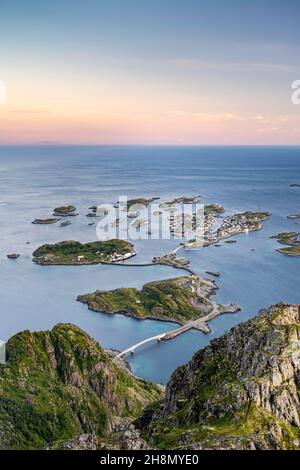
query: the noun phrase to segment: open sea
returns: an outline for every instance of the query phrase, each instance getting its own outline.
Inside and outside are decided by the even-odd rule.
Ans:
[[[175,368],[191,359],[194,353],[233,326],[256,315],[260,309],[280,301],[300,304],[300,258],[285,257],[274,251],[281,246],[271,236],[281,231],[300,231],[300,220],[291,220],[286,217],[292,213],[300,213],[300,187],[290,187],[294,183],[300,183],[300,147],[68,147],[36,147],[0,147],[0,339],[4,341],[16,333],[25,329],[36,330],[48,329],[60,322],[70,322],[78,325],[98,340],[106,348],[123,349],[151,336],[174,328],[174,324],[149,320],[141,321],[119,315],[114,316],[89,311],[86,306],[76,301],[77,295],[100,289],[114,289],[120,287],[142,287],[145,282],[179,276],[185,272],[162,266],[136,267],[98,266],[37,266],[32,261],[32,252],[42,244],[72,239],[84,242],[96,240],[95,226],[89,226],[88,207],[102,203],[115,203],[121,195],[129,198],[160,196],[163,201],[177,197],[201,195],[204,203],[221,203],[226,209],[226,215],[246,210],[265,210],[273,213],[261,231],[235,236],[236,244],[221,243],[221,248],[212,247],[180,253],[190,259],[192,268],[202,275],[208,270],[221,272],[221,277],[216,280],[219,287],[216,300],[224,303],[235,302],[243,308],[237,315],[223,315],[210,324],[214,332],[208,335],[193,330],[169,342],[150,343],[139,349],[134,356],[128,358],[134,374],[164,384]],[[151,260],[153,256],[164,254],[177,246],[178,241],[170,240],[136,241],[137,255],[134,262]],[[74,204],[80,215],[70,219],[73,224],[62,228],[58,224],[41,226],[30,223],[36,218],[48,218],[55,206]],[[5,255],[14,252],[22,254],[18,260],[8,260]]]

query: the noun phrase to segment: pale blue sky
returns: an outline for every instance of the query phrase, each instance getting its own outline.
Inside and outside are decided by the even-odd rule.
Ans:
[[[104,97],[110,97],[114,119],[117,114],[128,121],[131,105],[134,116],[144,107],[145,115],[177,112],[197,115],[236,114],[245,119],[253,115],[262,116],[265,121],[273,119],[292,119],[292,126],[296,126],[300,109],[291,105],[290,96],[291,81],[300,79],[300,0],[187,0],[183,1],[163,0],[58,0],[44,2],[36,0],[3,0],[0,9],[0,79],[6,80],[13,108],[56,112],[56,127],[68,119],[62,108],[70,106],[71,99],[67,99],[68,87],[73,86],[81,102],[76,112],[84,114],[93,102],[93,112],[100,111],[106,116],[110,113]],[[195,143],[196,134],[182,136],[178,134],[178,126],[163,122],[167,142],[190,139]],[[145,135],[149,138],[150,130],[138,129],[136,133],[131,130],[130,139]],[[48,89],[56,88],[59,100],[46,95]],[[201,128],[199,143],[205,143],[205,129]],[[117,140],[128,140],[128,135],[119,132]],[[20,90],[23,82],[31,101]],[[109,120],[110,135],[113,141],[113,124]],[[162,132],[157,142],[164,141]],[[238,138],[245,141],[244,132]],[[99,102],[99,109],[95,109],[95,102]],[[49,100],[54,105],[50,111]],[[224,136],[223,127],[219,134]],[[123,124],[118,121],[117,128]],[[293,134],[291,142],[296,141]],[[117,101],[120,107],[118,114]]]

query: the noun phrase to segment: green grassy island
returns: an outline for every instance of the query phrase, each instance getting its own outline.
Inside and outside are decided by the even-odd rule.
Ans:
[[[291,246],[287,247],[280,249],[277,250],[278,252],[287,256],[300,256],[300,246]]]
[[[160,205],[160,207],[168,207],[175,206],[179,204],[190,204],[199,203],[199,197],[197,196],[195,197],[179,197],[174,199],[170,201],[162,202]]]
[[[141,198],[131,199],[127,201],[127,210],[128,210],[133,206],[142,206],[147,207],[154,201],[160,199],[159,197],[155,197],[151,198]]]
[[[204,211],[205,215],[210,214],[220,214],[225,212],[225,208],[221,205],[216,203],[212,204],[206,205],[204,207]]]
[[[298,239],[299,235],[299,232],[282,232],[270,238],[276,239],[280,244],[287,245],[289,245],[283,248],[275,250],[283,255],[290,256],[300,256],[300,240]]]
[[[116,240],[101,241],[97,241],[84,244],[76,241],[65,241],[54,244],[45,244],[33,252],[33,261],[38,264],[45,265],[86,265],[111,263],[127,259],[135,255],[133,244],[127,241],[114,239]]]
[[[72,205],[68,205],[70,206],[63,206],[57,207],[54,209],[54,213],[62,215],[71,215],[76,212],[76,207]]]
[[[32,221],[32,224],[39,225],[48,225],[57,223],[60,219],[61,218],[49,218],[45,219],[34,219],[36,220]]]
[[[68,205],[70,206],[63,206],[57,207],[54,209],[53,216],[60,217],[74,217],[78,215],[78,214],[76,211],[76,207],[72,205]]]
[[[209,297],[214,293],[217,288],[216,284],[212,281],[207,279],[200,279],[195,276],[183,276],[175,279],[151,282],[144,285],[142,290],[131,288],[122,288],[110,291],[103,291],[99,290],[93,293],[78,296],[77,300],[87,304],[89,309],[110,314],[120,313],[140,319],[157,319],[167,321],[175,321],[183,324],[190,320],[194,320],[206,315],[211,311],[212,307]]]

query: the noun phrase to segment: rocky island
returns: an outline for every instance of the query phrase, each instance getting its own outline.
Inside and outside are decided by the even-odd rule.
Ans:
[[[70,206],[61,206],[54,209],[53,215],[55,216],[62,217],[72,216],[76,216],[78,215],[76,212],[76,207],[72,205],[68,205]]]
[[[217,203],[212,203],[214,204],[205,205],[204,208],[204,212],[206,216],[210,214],[216,215],[221,214],[225,212],[225,208],[221,205]]]
[[[36,220],[32,221],[32,224],[39,225],[48,225],[57,223],[60,219],[61,218],[49,218],[45,219],[34,219]]]
[[[162,202],[160,205],[160,207],[164,207],[166,208],[174,206],[181,204],[192,204],[199,203],[200,199],[200,196],[195,196],[197,197],[179,197],[174,199],[170,201]]]
[[[17,253],[13,253],[11,254],[7,254],[7,258],[10,259],[14,260],[19,258],[20,256],[21,255]]]
[[[69,221],[65,221],[60,223],[60,227],[65,227],[71,225],[71,222]]]
[[[241,309],[233,305],[226,307],[211,300],[210,297],[214,294],[218,288],[216,284],[213,280],[200,278],[197,276],[185,276],[174,279],[151,282],[144,285],[142,290],[131,288],[122,288],[111,291],[103,291],[99,290],[93,293],[78,296],[77,300],[81,302],[86,303],[91,310],[112,314],[119,313],[139,319],[155,319],[165,321],[171,321],[186,325],[192,321],[201,319],[199,326],[195,322],[189,326],[200,330],[208,332],[202,325],[222,313],[234,313]]]
[[[284,255],[289,256],[300,256],[300,240],[298,239],[299,235],[299,232],[283,232],[271,237],[271,238],[275,239],[280,243],[287,246],[283,248],[275,250],[278,252]]]
[[[116,239],[115,240],[101,241],[97,241],[83,244],[77,241],[64,241],[54,244],[45,244],[33,252],[33,261],[38,264],[43,265],[84,265],[112,263],[125,260],[135,255],[134,247],[130,242]]]
[[[158,197],[154,197],[150,198],[141,198],[131,199],[127,201],[127,207],[124,208],[128,211],[131,207],[135,206],[136,207],[141,206],[148,207],[153,201],[161,199]]]

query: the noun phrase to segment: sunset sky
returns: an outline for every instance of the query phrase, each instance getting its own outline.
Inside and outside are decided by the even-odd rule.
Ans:
[[[54,0],[47,2],[39,0],[2,0],[0,7],[0,79],[6,83],[7,103],[0,106],[0,144],[177,144],[181,145],[208,144],[300,144],[300,105],[293,105],[291,99],[291,83],[300,78],[300,0],[177,0]]]

